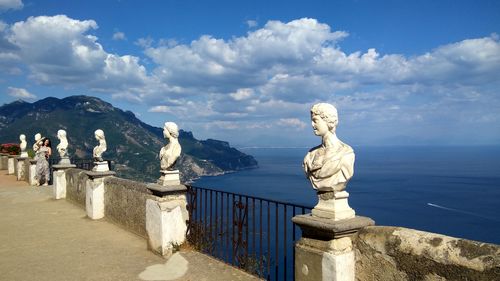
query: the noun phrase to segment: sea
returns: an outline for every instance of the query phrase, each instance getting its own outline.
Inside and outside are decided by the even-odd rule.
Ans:
[[[370,217],[379,225],[404,227],[489,243],[500,244],[500,146],[387,146],[375,147],[359,146],[354,148],[356,155],[355,172],[346,189],[350,194],[349,203],[358,215]],[[259,164],[259,168],[235,172],[213,177],[203,177],[195,181],[193,185],[213,189],[293,203],[313,207],[317,201],[315,192],[304,175],[301,164],[309,148],[243,148],[242,151],[255,157]]]

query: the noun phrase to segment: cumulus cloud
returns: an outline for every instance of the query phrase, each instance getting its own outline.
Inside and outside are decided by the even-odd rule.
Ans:
[[[255,20],[247,20],[246,23],[249,28],[253,28],[258,26],[258,22]]]
[[[211,100],[212,118],[229,121],[228,116],[235,120],[243,115],[247,119],[274,118],[276,125],[284,125],[291,120],[305,122],[296,118],[298,114],[303,114],[312,103],[319,101],[328,101],[337,104],[346,115],[347,122],[396,122],[408,124],[417,121],[431,120],[439,113],[423,106],[428,102],[435,101],[451,102],[445,95],[452,95],[458,98],[464,87],[474,88],[482,93],[489,84],[499,82],[497,75],[500,71],[500,44],[496,36],[466,40],[437,47],[428,53],[409,57],[399,54],[381,54],[373,48],[362,52],[347,53],[340,48],[340,43],[349,33],[342,31],[333,31],[328,25],[322,24],[313,19],[301,19],[286,23],[271,21],[260,29],[250,32],[245,36],[224,40],[205,35],[189,44],[146,48],[146,53],[157,65],[155,72],[158,78],[168,84],[190,89]],[[429,114],[415,114],[415,104],[421,104],[420,110]],[[467,110],[477,111],[477,105],[472,105]],[[499,99],[489,95],[496,103]]]
[[[299,130],[303,129],[307,126],[306,123],[296,118],[280,118],[277,123],[278,126],[288,127]]]
[[[202,129],[239,130],[256,128],[271,131],[278,127],[303,130],[307,128],[309,107],[316,102],[331,102],[338,106],[342,120],[354,129],[369,124],[385,124],[388,131],[393,124],[399,124],[400,128],[418,123],[432,125],[430,120],[465,120],[467,116],[477,113],[482,114],[481,122],[499,121],[500,98],[498,94],[500,66],[500,44],[498,36],[468,39],[440,46],[423,54],[383,54],[372,48],[351,53],[342,50],[342,41],[348,37],[348,31],[337,30],[315,19],[303,18],[287,22],[269,21],[261,27],[253,29],[243,36],[227,39],[204,35],[186,44],[182,44],[170,38],[143,38],[134,43],[143,48],[148,64],[147,68],[137,56],[109,54],[92,33],[98,26],[94,20],[75,20],[63,15],[33,17],[10,25],[0,22],[0,71],[8,72],[21,63],[26,66],[32,79],[43,84],[70,86],[85,86],[92,90],[111,94],[118,99],[149,104],[151,112],[167,113],[190,125]],[[461,113],[454,114],[441,108],[453,108]],[[116,39],[126,37],[118,34]]]
[[[24,6],[22,0],[0,0],[0,12],[11,9],[14,10],[22,9]]]
[[[90,33],[99,27],[94,20],[75,20],[63,15],[55,16],[48,16],[30,17],[25,21],[18,22],[9,27],[4,38],[14,49],[10,53],[28,66],[31,78],[42,84],[71,86],[82,85],[86,86],[93,90],[113,92],[122,91],[135,91],[144,86],[148,78],[144,66],[140,65],[138,57],[127,55],[121,56],[108,53],[104,50],[97,37]]]
[[[115,32],[112,37],[113,40],[126,40],[126,38],[125,33],[121,32],[117,31],[119,32]]]
[[[37,96],[33,94],[32,94],[25,89],[23,88],[8,87],[8,94],[13,97],[19,99],[33,100],[37,98]]]

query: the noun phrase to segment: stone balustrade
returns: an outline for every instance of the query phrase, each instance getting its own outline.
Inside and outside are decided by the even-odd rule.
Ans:
[[[353,219],[333,221],[308,215],[294,217],[294,222],[302,228],[303,236],[296,244],[296,257],[295,270],[297,280],[466,280],[498,280],[500,275],[500,246],[399,227],[375,226],[371,219],[357,216]],[[54,181],[54,199],[65,199],[70,200],[86,209],[89,218],[110,220],[120,225],[125,229],[145,238],[151,251],[168,258],[172,253],[174,246],[184,243],[187,227],[188,213],[186,209],[186,186],[182,185],[165,186],[132,181],[115,177],[113,172],[105,172],[87,171],[70,167],[59,167],[55,164]],[[35,161],[28,159],[21,159],[14,156],[0,155],[0,168],[18,177],[22,170],[25,176],[20,178],[31,184],[34,171]]]

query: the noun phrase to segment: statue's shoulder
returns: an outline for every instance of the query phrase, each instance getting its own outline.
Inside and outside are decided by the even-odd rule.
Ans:
[[[317,145],[319,146],[316,146],[312,148],[308,151],[308,155],[310,153],[314,153],[315,151],[321,147],[321,145]]]
[[[343,143],[341,140],[340,144],[341,142],[341,148],[342,146],[341,150],[345,153],[347,154],[350,153],[354,153],[354,151],[351,146],[348,146],[350,145]]]

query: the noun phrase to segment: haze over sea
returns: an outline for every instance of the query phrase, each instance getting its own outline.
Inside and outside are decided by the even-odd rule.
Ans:
[[[377,225],[387,225],[400,226],[452,236],[485,242],[500,244],[500,217],[498,213],[500,206],[500,146],[393,146],[389,147],[354,147],[356,155],[355,173],[347,188],[350,194],[349,203],[358,215],[368,216],[375,220]],[[245,148],[244,152],[253,155],[259,163],[259,168],[215,177],[203,177],[196,181],[194,185],[310,206],[314,206],[317,200],[314,192],[304,175],[301,166],[307,148]]]

